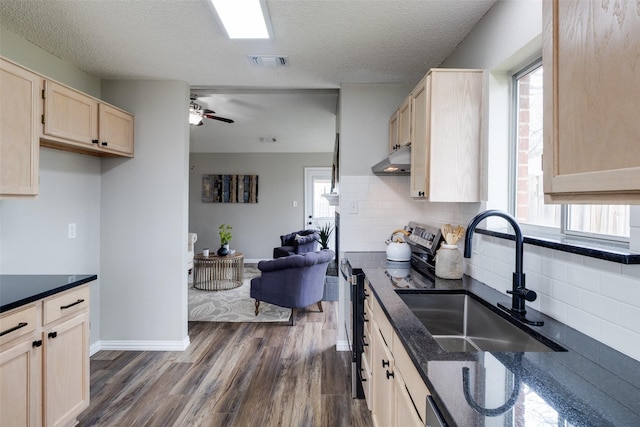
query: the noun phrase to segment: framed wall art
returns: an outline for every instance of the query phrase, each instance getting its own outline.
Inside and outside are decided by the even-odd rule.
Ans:
[[[258,175],[228,175],[204,174],[202,181],[202,203],[258,203]]]

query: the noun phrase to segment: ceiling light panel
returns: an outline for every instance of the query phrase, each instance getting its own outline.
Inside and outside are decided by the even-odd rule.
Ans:
[[[260,0],[211,0],[219,17],[223,24],[230,39],[269,39],[268,20],[268,15],[266,5]]]
[[[248,55],[249,61],[254,65],[262,67],[280,67],[289,65],[289,60],[287,56],[279,55]]]

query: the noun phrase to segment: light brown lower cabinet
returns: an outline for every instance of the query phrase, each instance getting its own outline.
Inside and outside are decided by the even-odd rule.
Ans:
[[[0,198],[13,198],[34,197],[38,195],[39,173],[39,135],[38,120],[42,111],[40,95],[43,80],[40,76],[0,57],[0,125]]]
[[[370,289],[366,289],[368,296],[364,305],[370,327],[370,354],[366,346],[362,362],[365,394],[368,406],[372,413],[373,424],[377,427],[401,427],[424,426],[426,414],[426,401],[429,391],[405,349],[380,306],[372,295]]]
[[[78,287],[2,314],[0,323],[0,426],[31,427],[40,426],[63,427],[75,425],[77,416],[89,405],[89,292],[88,284]]]
[[[395,398],[394,359],[382,336],[380,330],[374,321],[373,328],[373,362],[371,367],[372,371],[372,400],[371,409],[374,426],[380,427],[395,426],[393,422],[395,415]]]

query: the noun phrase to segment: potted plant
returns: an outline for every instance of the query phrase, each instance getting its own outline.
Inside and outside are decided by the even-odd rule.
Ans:
[[[320,244],[321,245],[321,249],[328,249],[329,247],[329,242],[330,234],[331,236],[333,230],[333,226],[329,223],[325,223],[323,226],[319,227],[319,237],[317,240]]]
[[[221,224],[219,227],[219,233],[221,246],[216,253],[220,256],[226,256],[229,252],[229,243],[232,238],[232,232],[231,234],[232,226],[225,224]]]

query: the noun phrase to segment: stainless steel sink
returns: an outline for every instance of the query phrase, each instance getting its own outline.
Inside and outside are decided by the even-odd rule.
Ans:
[[[525,325],[518,326],[471,296],[466,294],[451,294],[421,293],[396,291],[400,297],[423,324],[443,349],[452,352],[472,352],[479,351],[502,352],[533,352],[566,351],[562,347],[540,335]]]

